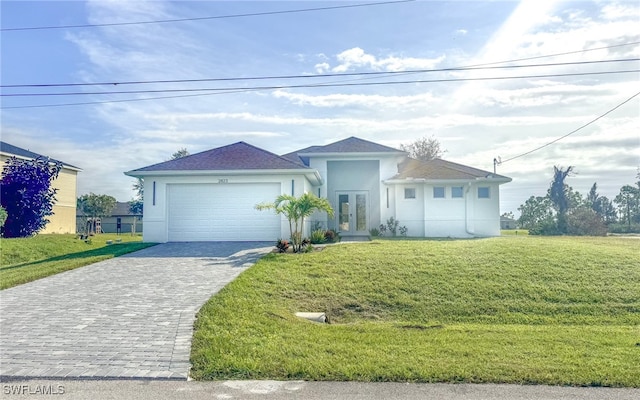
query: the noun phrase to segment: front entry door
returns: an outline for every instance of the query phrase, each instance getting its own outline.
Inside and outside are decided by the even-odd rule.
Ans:
[[[341,234],[352,235],[369,234],[369,227],[368,194],[364,191],[336,192],[337,198],[338,211],[336,214],[338,230]]]

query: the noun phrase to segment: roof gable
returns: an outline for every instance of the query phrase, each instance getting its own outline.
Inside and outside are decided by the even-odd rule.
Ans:
[[[322,146],[312,146],[289,153],[283,155],[282,157],[307,166],[309,165],[309,155],[316,154],[364,153],[374,153],[378,154],[383,153],[398,153],[407,154],[400,150],[389,147],[355,137],[348,138]]]
[[[425,161],[409,158],[399,165],[399,172],[391,179],[427,179],[436,180],[459,179],[468,179],[485,178],[489,177],[494,178],[506,179],[510,180],[510,178],[487,171],[444,160],[440,159],[436,159]]]
[[[313,146],[295,153],[302,154],[329,153],[404,153],[400,150],[365,140],[355,137],[351,137],[323,146]]]
[[[199,153],[137,169],[131,172],[166,171],[229,170],[306,169],[308,168],[300,163],[277,155],[244,142],[238,142],[233,144],[213,149]]]
[[[11,156],[15,156],[20,158],[31,159],[41,158],[48,159],[53,162],[57,162],[67,167],[73,168],[79,170],[79,168],[70,164],[61,161],[56,159],[33,152],[29,150],[18,147],[2,141],[0,141],[0,152],[4,153]]]

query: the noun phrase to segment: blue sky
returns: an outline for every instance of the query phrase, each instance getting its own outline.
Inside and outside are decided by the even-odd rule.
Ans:
[[[132,198],[132,179],[122,172],[166,160],[180,147],[194,153],[243,140],[278,154],[354,136],[395,147],[424,136],[435,136],[446,150],[445,159],[492,171],[495,156],[507,160],[555,140],[614,108],[640,91],[640,73],[556,76],[561,74],[639,70],[639,61],[367,76],[310,77],[320,74],[386,72],[438,69],[528,59],[495,65],[506,66],[640,58],[640,4],[635,1],[556,2],[550,1],[415,1],[328,10],[154,24],[2,32],[1,85],[141,81],[302,75],[301,79],[46,88],[2,88],[2,94],[28,93],[221,88],[244,88],[322,83],[397,83],[380,85],[247,90],[188,97],[54,107],[8,108],[40,105],[127,100],[204,92],[173,92],[95,95],[2,97],[2,140],[80,166],[78,192],[109,194],[124,202]],[[554,165],[574,166],[577,174],[567,181],[584,195],[595,181],[601,193],[613,199],[622,185],[634,183],[640,161],[640,95],[593,124],[550,146],[498,166],[497,172],[514,178],[512,183],[502,186],[501,212],[514,211],[531,195],[545,195]],[[4,1],[0,4],[2,28],[95,24],[205,17],[361,4],[369,2],[133,1]],[[398,83],[408,81],[517,76],[538,76],[518,79]]]

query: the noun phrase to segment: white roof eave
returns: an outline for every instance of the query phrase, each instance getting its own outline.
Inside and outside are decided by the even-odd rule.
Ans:
[[[315,181],[316,184],[321,185],[323,181],[318,171],[314,169],[243,169],[241,170],[176,170],[154,171],[139,171],[135,170],[124,172],[125,175],[138,178],[150,177],[167,176],[175,177],[178,176],[194,176],[217,175],[233,176],[248,175],[276,175],[280,174],[295,175],[305,175],[311,181]]]

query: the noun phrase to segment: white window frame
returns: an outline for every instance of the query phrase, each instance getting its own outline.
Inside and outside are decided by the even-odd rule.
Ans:
[[[490,187],[486,186],[479,186],[477,191],[477,195],[478,199],[490,199],[491,197],[491,192]],[[481,188],[482,190],[486,189],[486,196],[481,196]]]
[[[446,187],[442,186],[434,186],[433,189],[433,198],[436,199],[442,199],[446,198]],[[436,196],[436,190],[438,189],[442,189],[442,195],[440,196]]]
[[[455,187],[451,187],[451,197],[454,198],[463,198],[464,196],[464,187],[462,186],[453,186]],[[454,189],[459,189],[460,191],[460,192],[459,196],[454,195]]]
[[[416,194],[416,188],[410,187],[412,188],[404,188],[404,199],[409,199],[411,200],[416,199],[417,195]],[[411,190],[413,195],[411,196],[409,196],[407,195],[411,193]]]

